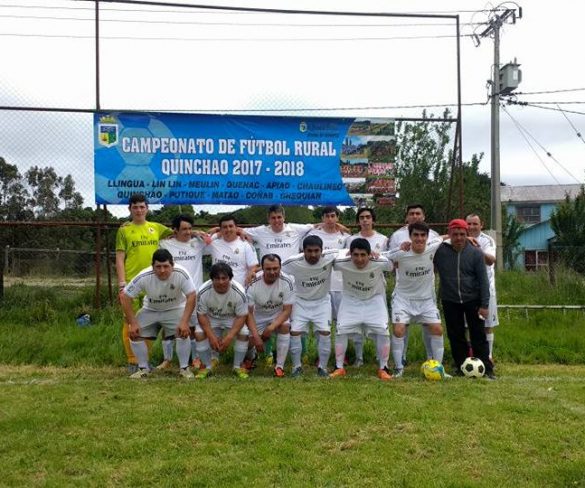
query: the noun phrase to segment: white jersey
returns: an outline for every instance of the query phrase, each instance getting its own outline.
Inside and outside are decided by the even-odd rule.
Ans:
[[[491,256],[495,258],[496,256],[496,245],[495,240],[485,233],[481,232],[479,236],[476,239],[483,253]],[[489,281],[490,291],[492,294],[495,293],[495,268],[494,264],[490,265],[486,265],[486,269]]]
[[[234,319],[238,316],[245,316],[248,312],[248,307],[244,287],[233,279],[227,292],[223,294],[216,292],[213,287],[212,280],[208,280],[199,288],[197,306],[196,308],[197,314],[205,315],[210,318],[222,320],[229,319]]]
[[[159,241],[160,248],[169,250],[173,258],[175,263],[180,265],[186,269],[191,277],[197,290],[202,285],[203,281],[202,256],[207,245],[199,238],[193,238],[186,242],[179,241],[174,238]]]
[[[238,238],[230,242],[220,239],[213,240],[206,248],[206,252],[212,255],[212,264],[219,262],[225,262],[232,268],[233,274],[233,280],[244,286],[246,276],[249,269],[259,264],[255,251],[247,241]]]
[[[375,294],[381,294],[385,296],[385,281],[383,273],[391,269],[391,263],[386,257],[371,258],[366,266],[362,269],[358,269],[351,260],[351,255],[344,257],[339,257],[335,260],[334,269],[342,271],[343,281],[343,294],[348,295],[365,300],[372,298]]]
[[[295,299],[294,292],[294,279],[286,274],[281,273],[278,279],[273,284],[267,284],[263,278],[263,272],[260,272],[254,280],[249,285],[246,289],[246,293],[249,306],[254,306],[254,315],[257,322],[272,321],[282,310],[284,305],[292,305]]]
[[[143,308],[147,310],[158,311],[166,311],[184,307],[186,301],[185,296],[197,291],[187,270],[179,265],[175,265],[171,274],[167,280],[162,280],[157,277],[153,270],[152,266],[145,269],[138,274],[124,289],[124,293],[133,299],[138,297],[142,292],[146,295],[143,301]]]
[[[281,265],[284,272],[294,277],[295,281],[296,296],[305,300],[319,300],[328,295],[330,289],[331,277],[331,273],[333,269],[333,263],[338,254],[336,250],[323,251],[321,258],[316,264],[312,265],[306,261],[303,253],[299,254],[288,259]]]
[[[420,300],[435,299],[434,274],[434,265],[433,260],[435,252],[442,242],[442,238],[438,238],[427,243],[425,250],[421,253],[416,253],[411,250],[407,251],[403,251],[399,249],[382,253],[382,255],[398,264],[396,272],[396,282],[394,290],[394,294],[398,295],[402,298],[410,300]]]
[[[410,242],[410,237],[408,229],[408,225],[406,225],[397,230],[390,236],[388,244],[388,250],[392,251],[400,247],[402,243],[407,241]],[[428,241],[434,240],[440,236],[435,230],[429,229]]]
[[[357,238],[361,238],[365,239],[370,243],[371,251],[373,252],[380,253],[386,250],[387,246],[388,239],[384,235],[374,231],[373,235],[367,237],[360,234],[360,233],[349,236],[346,243],[346,247],[349,248],[351,244],[351,242]]]
[[[349,236],[349,234],[339,231],[329,233],[322,229],[312,229],[306,236],[313,235],[320,237],[323,243],[323,250],[328,250],[330,249],[339,250],[347,248],[346,243]],[[333,270],[331,278],[331,286],[330,291],[342,291],[342,282],[341,273]]]
[[[283,262],[290,257],[298,253],[301,248],[303,237],[313,228],[313,224],[292,224],[286,223],[281,232],[274,232],[269,225],[265,225],[257,227],[245,229],[246,233],[253,238],[254,245],[258,251],[260,258],[267,254],[277,254]]]

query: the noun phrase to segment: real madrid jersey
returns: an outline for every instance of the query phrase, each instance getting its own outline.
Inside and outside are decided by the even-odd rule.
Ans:
[[[327,250],[331,249],[338,250],[344,249],[349,235],[340,231],[329,233],[322,229],[313,229],[306,235],[315,235],[321,238],[323,242],[323,250]],[[341,273],[337,271],[333,271],[331,277],[331,286],[330,291],[342,291],[342,284]]]
[[[296,296],[305,300],[318,300],[324,297],[329,293],[331,280],[331,274],[335,258],[339,252],[335,250],[323,251],[321,258],[316,264],[312,265],[307,261],[302,253],[289,258],[282,265],[282,270],[286,273],[293,276],[295,281]]]
[[[351,255],[344,257],[339,257],[335,260],[334,269],[341,271],[343,280],[343,293],[353,296],[360,299],[368,299],[377,294],[385,294],[385,281],[383,272],[391,269],[391,263],[384,257],[375,258],[370,258],[367,265],[362,269],[357,268],[351,260]]]
[[[485,233],[481,232],[480,235],[476,239],[481,249],[484,253],[496,258],[496,244],[494,239]],[[490,265],[486,265],[486,269],[489,281],[490,287],[490,292],[495,293],[495,268],[494,264]]]
[[[226,319],[233,319],[239,316],[247,315],[248,309],[244,288],[238,283],[232,280],[227,292],[223,294],[216,292],[210,279],[199,288],[196,312],[202,315],[206,315],[211,318],[223,320]]]
[[[160,241],[160,248],[169,250],[176,264],[183,266],[189,273],[196,287],[199,288],[203,282],[202,257],[206,245],[201,238],[193,238],[186,242],[179,241],[173,238]]]
[[[281,232],[274,232],[269,225],[265,225],[246,229],[246,233],[251,236],[258,251],[260,258],[267,254],[273,253],[278,255],[283,261],[299,252],[304,236],[313,228],[313,224],[292,224],[286,223]]]
[[[283,305],[292,305],[295,299],[294,292],[294,282],[293,278],[281,273],[278,279],[273,284],[267,284],[264,280],[263,274],[261,271],[254,280],[249,285],[246,289],[246,293],[249,306],[254,306],[254,315],[258,322],[265,321],[271,321],[282,311]]]
[[[194,284],[187,270],[179,265],[175,265],[171,274],[167,280],[162,280],[157,277],[152,267],[147,268],[142,271],[125,287],[124,291],[130,298],[136,298],[142,293],[146,294],[143,303],[143,308],[148,310],[159,311],[166,311],[183,307],[185,303],[185,296],[196,291]]]
[[[254,250],[249,243],[239,238],[229,242],[222,239],[213,240],[207,247],[205,251],[212,255],[212,263],[223,262],[227,263],[232,268],[233,274],[233,280],[242,285],[244,284],[248,269],[253,267],[258,264],[258,259]]]
[[[347,238],[346,247],[349,248],[351,244],[351,242],[357,238],[361,238],[365,239],[370,243],[371,251],[379,254],[387,248],[387,243],[388,239],[383,235],[379,233],[374,231],[373,235],[367,237],[360,234],[355,234]]]

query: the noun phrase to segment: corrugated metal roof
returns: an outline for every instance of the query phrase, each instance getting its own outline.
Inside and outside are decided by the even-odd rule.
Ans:
[[[536,203],[547,202],[559,202],[563,200],[568,193],[572,198],[578,194],[582,186],[581,184],[568,184],[566,185],[542,185],[520,186],[502,186],[500,190],[502,203],[513,202],[532,202]]]

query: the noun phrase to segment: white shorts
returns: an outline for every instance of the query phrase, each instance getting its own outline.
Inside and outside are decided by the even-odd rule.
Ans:
[[[392,323],[408,324],[412,323],[427,324],[436,324],[441,322],[440,315],[436,302],[433,298],[423,300],[419,300],[404,298],[397,294],[392,295],[391,314],[391,319]]]
[[[138,312],[136,317],[140,328],[140,336],[143,338],[156,338],[160,330],[164,328],[164,338],[176,335],[177,328],[184,312],[184,308],[178,308],[165,311],[155,311],[146,309],[142,309]]]
[[[257,320],[256,323],[258,333],[261,335],[267,327],[271,324],[275,317],[271,318],[273,319],[269,319]],[[282,325],[290,325],[289,320],[291,319],[287,319]],[[275,332],[279,331],[277,329]]]
[[[497,304],[497,300],[495,292],[494,293],[490,293],[490,297],[488,311],[488,316],[484,323],[485,327],[491,328],[499,325],[498,312]]]
[[[332,315],[332,319],[337,320],[337,318],[341,301],[342,293],[341,291],[331,291],[329,292],[331,299]]]
[[[219,319],[208,317],[212,328],[216,334],[222,335],[227,332],[232,328],[235,319]],[[249,335],[249,330],[247,326],[248,325],[244,325],[237,334],[242,335]],[[195,329],[195,333],[204,333],[204,331],[199,323],[197,323]]]
[[[369,336],[376,334],[381,335],[389,335],[388,322],[388,316],[385,296],[381,294],[376,295],[369,299],[360,299],[350,295],[344,294],[341,301],[336,330],[337,334],[362,334]]]
[[[314,331],[331,332],[331,319],[332,313],[330,296],[327,293],[322,299],[316,300],[307,300],[297,297],[292,309],[291,322],[291,332],[300,332],[306,334],[309,332],[309,323],[313,323]]]

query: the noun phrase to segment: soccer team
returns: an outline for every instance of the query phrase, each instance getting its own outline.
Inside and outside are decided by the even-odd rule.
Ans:
[[[485,363],[487,379],[495,379],[492,360],[493,328],[498,325],[493,265],[496,251],[493,239],[482,232],[481,218],[475,214],[449,222],[448,235],[440,236],[424,223],[424,209],[417,203],[406,208],[406,225],[394,232],[389,239],[374,230],[376,217],[373,208],[359,207],[356,218],[360,233],[353,235],[338,222],[339,212],[335,207],[324,207],[321,224],[286,224],[284,208],[275,204],[268,209],[268,224],[241,230],[232,215],[222,216],[219,227],[207,233],[193,231],[193,220],[188,214],[175,217],[171,228],[147,221],[148,203],[142,194],[134,194],[129,203],[131,221],[119,227],[116,242],[116,268],[124,317],[123,338],[132,379],[150,375],[149,348],[162,330],[163,360],[158,369],[170,369],[175,348],[182,378],[205,378],[211,374],[223,352],[233,343],[233,374],[246,379],[260,354],[274,367],[274,377],[285,377],[285,362],[290,352],[292,378],[303,375],[303,353],[312,327],[318,352],[316,367],[318,377],[333,378],[346,376],[348,341],[354,342],[356,368],[363,365],[363,341],[369,337],[375,344],[378,378],[385,381],[403,376],[410,324],[421,324],[427,358],[443,362],[443,328],[435,294],[435,270],[441,279],[439,292],[453,358],[453,374],[461,375],[460,366],[471,351]],[[392,295],[390,316],[387,309],[385,273],[396,272],[396,284]],[[210,280],[203,282],[202,255],[211,255]],[[334,342],[335,369],[329,373],[328,366]],[[392,350],[393,372],[387,367]],[[335,337],[332,341],[332,322],[335,322]]]

